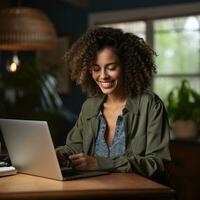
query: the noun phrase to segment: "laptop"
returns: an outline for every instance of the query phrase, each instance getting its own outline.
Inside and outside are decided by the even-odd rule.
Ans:
[[[46,121],[19,120],[13,119],[0,119],[0,126],[2,133],[8,152],[12,165],[16,168],[18,172],[33,175],[59,180],[69,180],[87,177],[109,174],[109,172],[105,171],[78,171],[72,168],[60,168],[55,151],[50,132]]]

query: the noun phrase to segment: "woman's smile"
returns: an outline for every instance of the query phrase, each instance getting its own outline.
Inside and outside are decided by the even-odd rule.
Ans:
[[[101,85],[104,89],[112,88],[114,85],[114,81],[99,81]]]

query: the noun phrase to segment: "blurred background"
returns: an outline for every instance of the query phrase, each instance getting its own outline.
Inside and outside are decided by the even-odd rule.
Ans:
[[[198,189],[200,185],[200,168],[198,156],[199,151],[200,97],[200,0],[170,0],[166,1],[156,0],[75,0],[0,0],[0,7],[0,118],[14,118],[44,120],[48,121],[55,146],[64,144],[67,133],[74,125],[86,96],[74,82],[70,80],[68,67],[63,60],[64,53],[87,28],[95,26],[107,26],[120,28],[128,32],[132,32],[141,37],[156,51],[157,55],[155,59],[157,66],[157,71],[152,84],[152,90],[156,92],[164,102],[169,116],[171,131],[171,141],[170,146],[175,165],[169,167],[173,175],[181,177],[183,172],[186,176],[185,184],[178,182],[180,188],[187,187],[187,193],[179,195],[179,199],[192,199],[199,198]],[[192,181],[195,175],[196,181]],[[185,162],[186,158],[191,160]],[[180,158],[182,162],[177,162]]]

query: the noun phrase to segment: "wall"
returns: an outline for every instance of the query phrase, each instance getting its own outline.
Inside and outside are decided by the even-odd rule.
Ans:
[[[145,7],[162,6],[167,5],[171,5],[185,3],[200,2],[199,0],[170,0],[166,1],[160,0],[117,0],[119,1],[113,0],[90,0],[90,12],[106,11],[111,10],[118,10],[129,9]]]
[[[44,11],[49,17],[55,26],[56,30],[57,30],[58,34],[67,33],[71,33],[75,37],[79,36],[86,28],[87,20],[87,16],[88,10],[83,8],[75,7],[61,0],[30,0],[28,1],[24,1],[23,5],[38,8]]]

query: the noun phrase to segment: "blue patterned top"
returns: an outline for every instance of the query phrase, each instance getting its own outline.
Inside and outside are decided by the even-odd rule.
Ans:
[[[118,116],[116,123],[116,128],[115,133],[112,144],[107,144],[105,140],[105,134],[107,126],[107,125],[102,112],[100,110],[99,117],[100,122],[98,134],[96,141],[95,155],[101,157],[113,157],[123,155],[125,152],[125,138],[124,123],[123,116]]]

